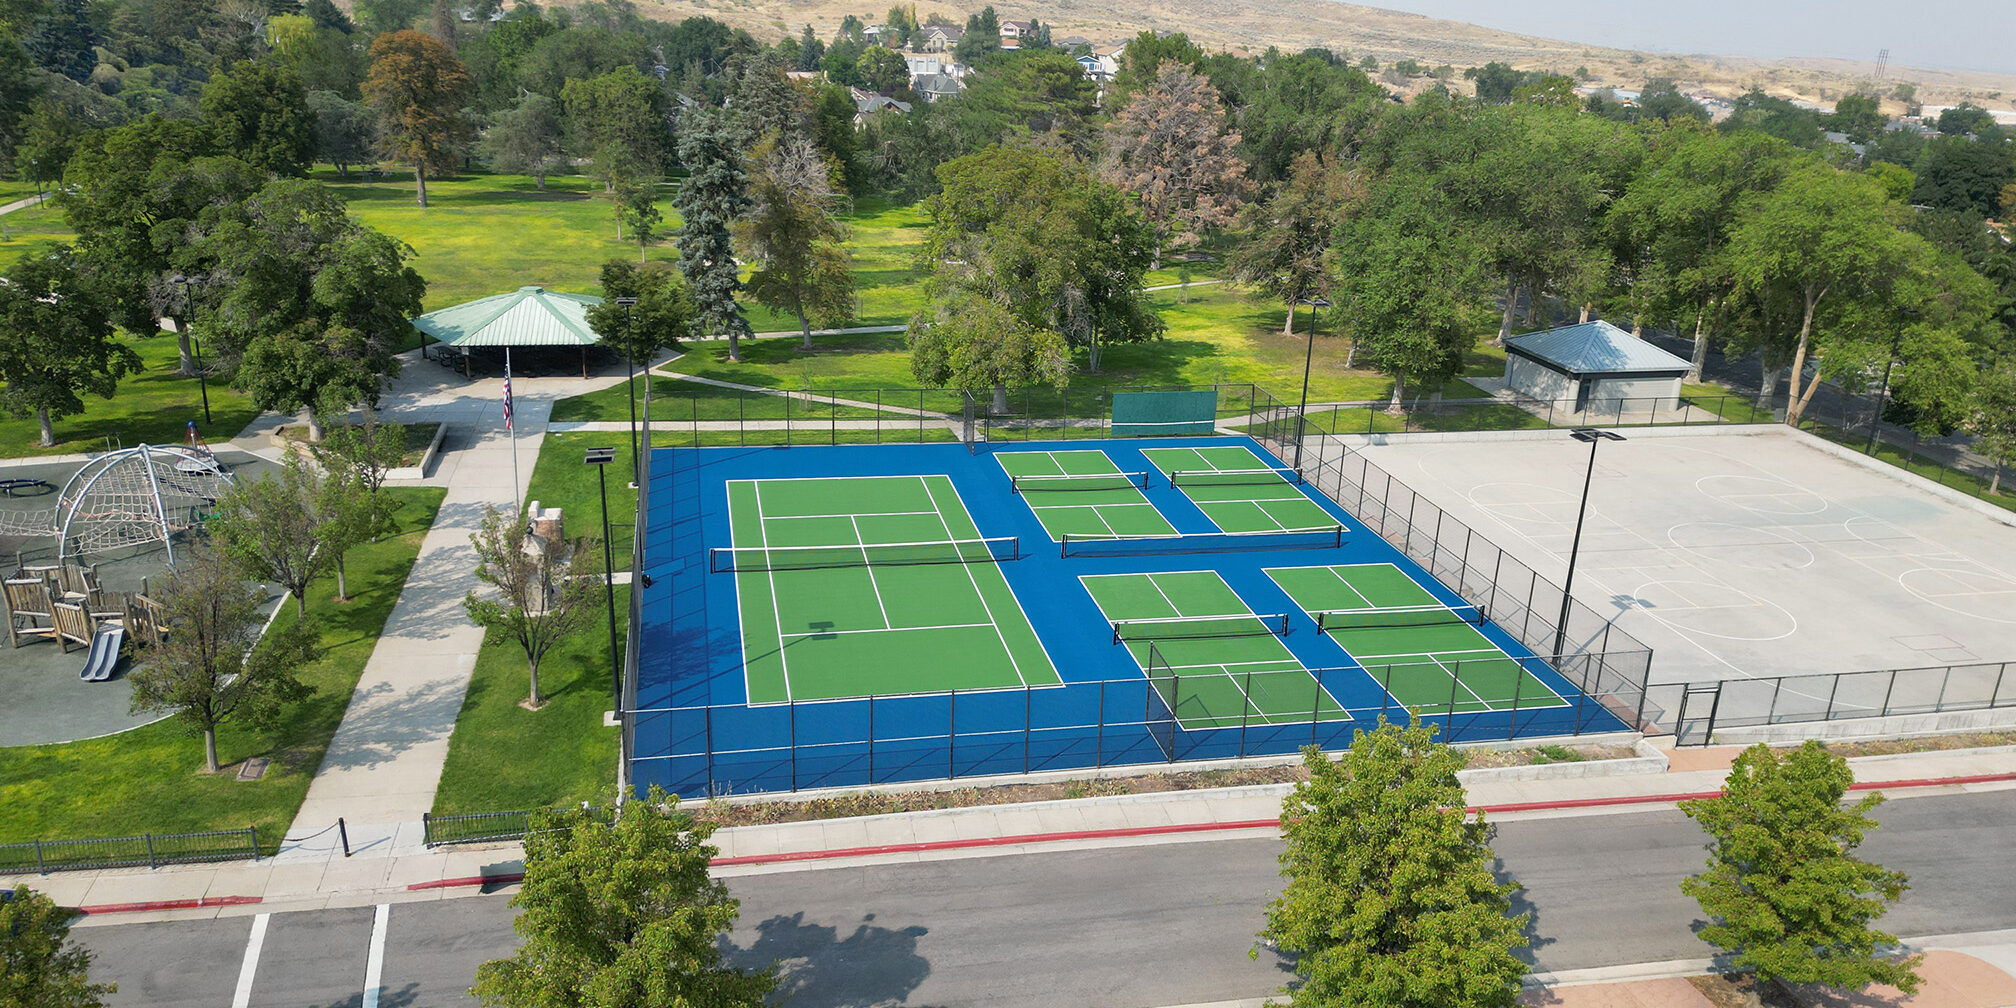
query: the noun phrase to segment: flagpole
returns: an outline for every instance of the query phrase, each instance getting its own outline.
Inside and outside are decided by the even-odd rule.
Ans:
[[[510,438],[510,448],[513,480],[511,490],[511,501],[515,509],[521,507],[519,498],[520,490],[518,458],[516,450],[515,424],[512,415],[513,411],[511,381],[511,351],[507,344],[505,358],[504,405],[504,417]]]

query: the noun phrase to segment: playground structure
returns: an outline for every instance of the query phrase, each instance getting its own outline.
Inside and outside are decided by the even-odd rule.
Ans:
[[[0,535],[56,537],[58,563],[159,544],[167,551],[167,563],[173,565],[176,534],[200,526],[233,478],[200,441],[180,446],[141,445],[106,453],[90,460],[63,486],[55,507],[29,511],[0,512]]]
[[[15,648],[40,639],[54,639],[66,654],[76,645],[89,649],[80,678],[91,683],[110,680],[127,633],[132,632],[137,643],[159,646],[163,633],[158,604],[143,592],[105,592],[92,568],[72,563],[21,568],[0,582],[7,612],[10,643]]]

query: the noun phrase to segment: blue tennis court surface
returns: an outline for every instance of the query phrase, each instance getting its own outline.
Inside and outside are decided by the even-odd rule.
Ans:
[[[632,780],[698,796],[1287,753],[1303,745],[1347,746],[1355,730],[1415,713],[1457,742],[1625,730],[1624,722],[1247,438],[1209,436],[968,446],[960,444],[655,449],[641,521],[650,584],[639,591],[638,660],[630,719]]]

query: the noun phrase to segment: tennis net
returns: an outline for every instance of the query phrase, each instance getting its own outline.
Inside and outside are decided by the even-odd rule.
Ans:
[[[1342,546],[1345,527],[1341,524],[1308,528],[1246,532],[1228,532],[1167,535],[1122,535],[1107,533],[1065,533],[1060,539],[1060,556],[1130,556],[1275,550],[1334,548]]]
[[[1120,472],[1093,474],[1025,474],[1011,476],[1011,493],[1018,494],[1033,492],[1121,490],[1126,489],[1141,490],[1147,488],[1149,473],[1144,472]]]
[[[1180,639],[1281,636],[1288,632],[1289,614],[1249,614],[1243,614],[1112,621],[1113,643],[1118,644],[1132,641],[1153,642]]]
[[[1286,467],[1264,467],[1260,468],[1234,469],[1175,470],[1170,473],[1171,486],[1239,486],[1243,485],[1298,484],[1305,482],[1303,474],[1300,470]]]
[[[1316,613],[1319,633],[1329,633],[1341,630],[1383,628],[1397,628],[1464,623],[1481,626],[1485,619],[1484,614],[1474,606],[1417,605],[1396,607],[1337,610]]]
[[[1019,557],[1019,537],[1006,537],[916,542],[836,545],[749,547],[716,547],[709,550],[709,564],[711,572],[799,570],[842,567],[1001,562]]]

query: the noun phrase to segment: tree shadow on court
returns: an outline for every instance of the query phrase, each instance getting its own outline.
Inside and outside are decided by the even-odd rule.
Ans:
[[[381,987],[376,1004],[381,1008],[415,1008],[421,1003],[418,985],[410,983],[399,988]],[[326,1008],[362,1008],[365,999],[361,992],[342,1000],[329,1002]]]
[[[908,996],[932,972],[929,962],[917,951],[918,939],[929,931],[919,925],[894,930],[876,924],[874,914],[867,914],[843,937],[837,927],[807,922],[802,913],[774,916],[756,925],[757,938],[747,949],[726,948],[728,963],[744,969],[776,969],[780,981],[771,1002],[799,1008],[874,1008],[907,1003]]]

